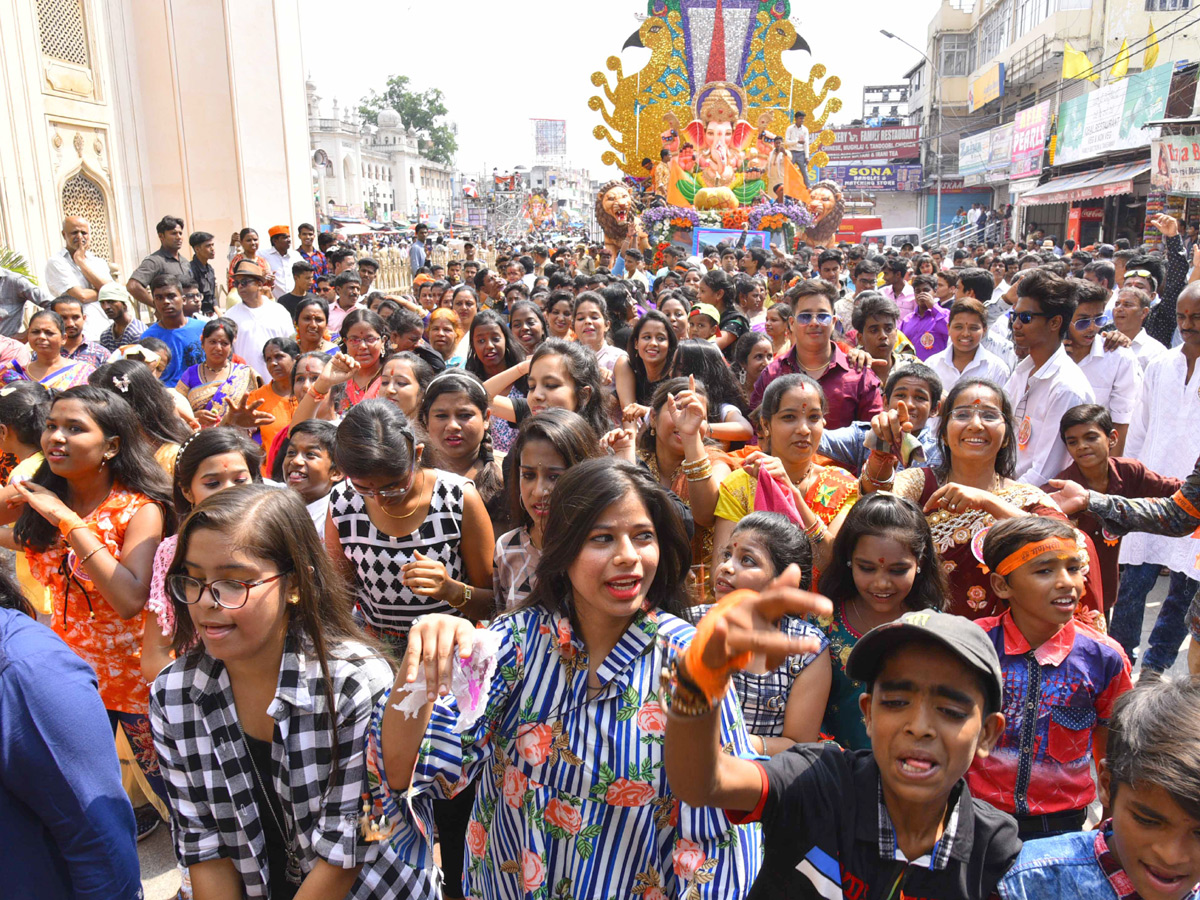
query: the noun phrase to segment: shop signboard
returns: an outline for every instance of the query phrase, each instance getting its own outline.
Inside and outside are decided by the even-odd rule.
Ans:
[[[1041,170],[1041,165],[1050,113],[1050,101],[1047,100],[1033,107],[1018,111],[1014,118],[1011,145],[1011,157],[1010,178],[1017,179],[1039,174]]]
[[[1060,109],[1055,164],[1065,164],[1117,151],[1147,146],[1158,133],[1157,126],[1146,128],[1145,122],[1163,118],[1175,64],[1167,63],[1128,77],[1061,104]]]
[[[959,145],[959,166],[958,175],[965,177],[975,175],[981,175],[986,171],[990,149],[990,132],[984,132],[980,134],[962,138]]]
[[[884,192],[911,192],[920,190],[922,179],[922,167],[918,165],[905,165],[857,163],[850,165],[837,165],[822,167],[821,174],[822,179],[830,179],[841,185],[844,191],[859,190],[870,190]]]
[[[986,170],[988,181],[993,182],[1007,181],[1009,177],[1012,151],[1012,142],[1015,123],[1009,123],[989,131],[989,152]]]
[[[920,155],[921,126],[893,126],[878,128],[833,128],[835,140],[832,145],[827,145],[822,148],[832,163],[847,163],[865,160],[891,160],[918,159]]]
[[[1004,96],[1005,69],[1005,63],[997,63],[988,69],[978,78],[971,83],[968,92],[968,104],[972,112],[977,111],[985,105],[990,102]]]
[[[1151,155],[1151,185],[1155,190],[1171,194],[1200,197],[1200,136],[1190,136],[1172,135],[1153,140]]]

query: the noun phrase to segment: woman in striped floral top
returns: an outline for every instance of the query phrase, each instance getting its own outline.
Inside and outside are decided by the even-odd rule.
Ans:
[[[396,827],[389,840],[413,866],[432,865],[429,798],[452,796],[474,780],[479,788],[467,835],[466,894],[486,900],[517,898],[668,897],[727,898],[744,896],[758,871],[761,846],[757,829],[734,826],[721,810],[684,807],[674,797],[663,770],[665,716],[659,675],[671,656],[689,643],[694,629],[678,617],[691,553],[686,533],[664,489],[640,468],[608,459],[592,459],[572,466],[555,487],[535,589],[525,604],[490,626],[500,643],[481,718],[456,734],[459,707],[454,697],[430,698],[413,723],[386,697],[377,708],[368,743],[369,777],[376,804]],[[452,653],[470,651],[474,630],[461,619],[428,615],[411,630],[409,650],[393,693],[398,695],[421,669],[422,648],[437,648],[423,669],[432,688],[441,672],[444,689]],[[721,707],[722,742],[743,756],[751,750],[736,700],[730,693]]]

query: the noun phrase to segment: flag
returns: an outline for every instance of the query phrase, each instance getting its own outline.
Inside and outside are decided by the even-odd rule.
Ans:
[[[1110,80],[1116,80],[1126,76],[1128,72],[1130,57],[1127,39],[1123,39],[1122,44],[1110,73]]]
[[[1146,47],[1144,48],[1143,65],[1143,70],[1147,70],[1152,68],[1156,65],[1159,51],[1157,35],[1151,20],[1149,25],[1148,40]]]
[[[1068,40],[1064,42],[1062,75],[1062,79],[1073,79],[1082,78],[1092,81],[1097,81],[1099,76],[1094,73],[1090,62],[1086,54],[1073,48]]]

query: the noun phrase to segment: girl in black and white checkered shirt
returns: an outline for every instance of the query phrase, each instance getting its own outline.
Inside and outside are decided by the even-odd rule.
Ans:
[[[302,888],[305,896],[367,898],[431,896],[433,872],[407,868],[384,843],[368,843],[360,826],[361,798],[367,788],[363,750],[372,707],[394,678],[389,660],[353,623],[349,591],[310,525],[301,498],[294,492],[249,485],[229,488],[201,502],[183,524],[167,582],[176,610],[175,648],[179,657],[155,679],[150,702],[151,728],[170,802],[177,857],[189,871],[196,897],[291,898]]]

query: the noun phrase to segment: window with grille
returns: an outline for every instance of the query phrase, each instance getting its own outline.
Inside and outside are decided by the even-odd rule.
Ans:
[[[87,219],[90,224],[91,252],[109,261],[113,258],[106,201],[102,189],[81,171],[67,180],[62,189],[62,204],[64,216],[75,216]]]
[[[89,60],[87,36],[83,5],[83,0],[36,0],[42,53],[48,57],[86,67],[90,65]]]
[[[1191,0],[1146,0],[1145,5],[1145,10],[1150,12],[1159,11],[1170,11],[1185,10],[1191,8]]]
[[[941,76],[946,77],[960,77],[965,76],[975,68],[975,42],[973,33],[948,33],[941,36]]]

